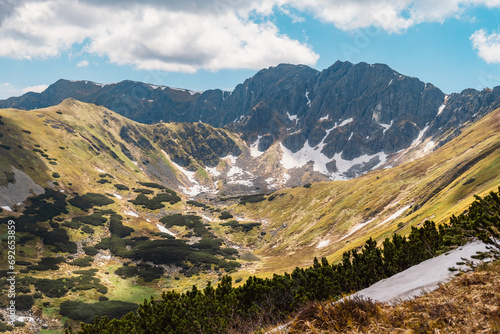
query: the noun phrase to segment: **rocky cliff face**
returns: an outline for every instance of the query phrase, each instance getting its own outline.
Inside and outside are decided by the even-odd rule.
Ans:
[[[251,179],[233,181],[259,188],[266,187],[280,178],[280,184],[300,184],[305,180],[346,179],[355,177],[375,168],[392,166],[404,161],[401,156],[418,148],[425,153],[459,135],[461,128],[500,105],[500,88],[478,91],[470,89],[448,96],[431,84],[396,72],[386,65],[342,62],[338,61],[330,67],[320,72],[307,66],[284,64],[259,71],[256,75],[236,87],[233,92],[225,92],[218,89],[198,92],[128,81],[105,85],[84,81],[75,82],[60,80],[40,94],[30,93],[0,102],[0,108],[12,107],[24,109],[54,105],[69,97],[104,106],[124,116],[142,123],[173,122],[202,122],[217,127],[224,127],[240,134],[247,146],[235,166],[252,175]],[[213,149],[213,145],[208,144],[193,151],[199,158],[203,147],[209,147],[206,166],[215,165],[219,158],[240,152],[234,147]],[[189,167],[188,155],[175,158],[181,166]],[[185,138],[198,137],[198,128],[193,128],[193,133],[187,133]],[[270,166],[273,172],[263,173]]]

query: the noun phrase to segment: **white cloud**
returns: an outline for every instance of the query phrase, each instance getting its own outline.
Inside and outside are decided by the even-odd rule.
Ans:
[[[309,45],[283,34],[273,22],[273,13],[280,11],[291,17],[294,22],[302,22],[307,14],[345,31],[374,27],[393,33],[402,33],[414,25],[427,22],[442,22],[451,17],[459,17],[468,9],[475,6],[500,7],[500,0],[264,0],[174,0],[170,1],[146,0],[140,2],[129,0],[119,2],[107,0],[33,0],[17,1],[7,0],[0,4],[0,57],[26,59],[55,57],[72,50],[75,45],[82,45],[85,52],[107,57],[111,63],[132,65],[140,69],[185,72],[194,72],[201,69],[216,71],[222,69],[258,69],[284,62],[314,65],[319,57]],[[86,62],[81,62],[77,66],[88,66]]]
[[[42,92],[49,87],[47,86],[49,85],[41,84],[43,85],[39,85],[27,87],[21,90],[23,94],[29,92],[41,93]]]
[[[451,17],[459,17],[468,8],[475,6],[500,7],[500,0],[376,0],[339,0],[335,1],[323,0],[276,0],[276,3],[282,2],[301,10],[310,12],[317,18],[325,22],[334,24],[337,28],[348,31],[375,26],[391,33],[400,33],[417,24],[429,22],[442,22]]]
[[[314,65],[319,57],[309,46],[280,33],[275,25],[267,20],[257,23],[240,14],[238,10],[230,6],[214,6],[203,12],[196,6],[179,5],[173,9],[158,4],[146,5],[137,4],[128,6],[114,5],[101,6],[74,0],[44,0],[36,2],[28,2],[16,8],[11,16],[5,19],[0,27],[0,56],[26,59],[55,57],[68,50],[75,44],[82,44],[85,40],[85,51],[108,57],[111,62],[122,65],[130,64],[142,69],[187,72],[194,72],[200,69],[212,70],[245,68],[256,69],[273,65],[283,62]],[[258,11],[266,10],[261,6]]]
[[[89,63],[87,60],[83,60],[79,62],[78,62],[76,66],[79,67],[86,67],[90,64]]]
[[[479,56],[483,59],[488,63],[500,63],[500,33],[493,33],[489,35],[482,29],[475,32],[470,36],[470,40],[472,41],[472,45],[475,50],[477,50]]]

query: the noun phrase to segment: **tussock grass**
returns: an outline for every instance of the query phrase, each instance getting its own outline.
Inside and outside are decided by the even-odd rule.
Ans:
[[[303,307],[288,327],[288,333],[451,333],[499,333],[500,327],[500,264],[497,260],[494,264],[484,265],[473,272],[460,275],[450,282],[441,286],[436,290],[410,301],[405,301],[395,305],[384,304],[358,298],[354,298],[338,303],[327,302],[321,303],[314,302]]]

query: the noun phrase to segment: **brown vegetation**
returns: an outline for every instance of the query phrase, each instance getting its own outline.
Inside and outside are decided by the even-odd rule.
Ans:
[[[432,292],[410,301],[406,301],[395,305],[383,304],[357,298],[348,299],[338,303],[310,303],[302,309],[288,327],[288,333],[438,333],[500,333],[500,261],[494,264],[484,265],[474,272],[463,274]]]

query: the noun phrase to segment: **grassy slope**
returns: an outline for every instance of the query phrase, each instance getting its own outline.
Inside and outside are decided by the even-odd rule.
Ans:
[[[474,194],[483,195],[500,185],[500,109],[473,124],[458,137],[425,157],[391,169],[376,171],[354,180],[317,183],[308,188],[300,187],[276,192],[277,197],[273,200],[242,206],[235,205],[231,209],[252,219],[263,219],[268,220],[266,242],[256,253],[264,260],[249,271],[262,277],[273,273],[290,272],[294,267],[311,265],[313,256],[325,256],[331,261],[338,259],[345,250],[361,246],[369,236],[381,241],[396,231],[402,234],[409,233],[410,227],[418,225],[427,219],[431,219],[438,223],[446,222],[452,214],[460,214],[472,202]],[[382,223],[397,211],[408,205],[412,205],[395,219]],[[344,236],[353,230],[363,224],[359,230],[342,240]],[[321,241],[328,246],[316,248]],[[273,238],[270,232],[280,229]]]
[[[186,157],[191,155],[198,146],[192,139],[185,140],[186,134],[194,132],[199,128],[204,131],[205,139],[221,139],[224,134],[237,139],[227,131],[213,128],[207,125],[192,124],[164,123],[153,125],[145,125],[134,122],[102,107],[69,99],[57,106],[30,111],[7,109],[0,110],[0,114],[5,125],[0,125],[0,133],[4,135],[0,140],[2,144],[10,146],[10,151],[1,147],[0,171],[10,171],[11,165],[24,171],[38,184],[45,185],[47,181],[53,180],[52,173],[57,171],[61,176],[61,188],[79,192],[93,190],[95,186],[92,181],[99,178],[98,168],[111,174],[116,178],[115,182],[135,186],[136,181],[150,181],[152,175],[148,175],[122,152],[120,144],[125,146],[138,161],[147,161],[146,165],[152,165],[156,170],[154,181],[162,181],[173,188],[181,184],[175,178],[185,181],[185,177],[176,170],[162,151],[170,150],[171,154]],[[128,127],[130,136],[138,145],[128,143],[119,136],[123,125]],[[32,149],[41,149],[52,158],[57,159],[58,166],[52,165]],[[192,161],[191,169],[195,171],[204,164],[196,157]],[[171,143],[166,147],[162,147],[155,139],[161,138]],[[0,185],[7,185],[7,180],[1,172]],[[104,185],[102,190],[113,190],[113,187]],[[146,139],[151,146],[145,145],[139,139]],[[202,179],[209,178],[208,174],[201,173]],[[113,151],[118,158],[113,159]],[[70,133],[71,129],[77,133]]]
[[[235,278],[246,276],[250,273],[265,276],[292,270],[295,266],[309,266],[314,256],[327,256],[330,261],[337,259],[346,249],[361,246],[369,235],[381,240],[396,230],[399,223],[404,225],[397,233],[408,233],[411,225],[417,225],[429,217],[442,224],[452,214],[462,212],[473,200],[473,193],[482,195],[500,184],[499,168],[500,160],[500,109],[474,124],[459,137],[422,159],[390,169],[372,172],[358,179],[344,182],[326,182],[313,184],[310,188],[299,187],[278,192],[274,200],[240,206],[234,205],[230,208],[239,216],[246,217],[239,222],[265,221],[262,228],[268,233],[261,238],[259,228],[248,234],[233,231],[217,222],[211,224],[222,236],[234,241],[253,244],[256,253],[263,261],[257,262],[236,274]],[[10,151],[0,147],[0,171],[9,172],[12,165],[28,174],[35,182],[43,186],[49,181],[57,181],[60,186],[54,187],[68,193],[79,192],[117,193],[121,195],[110,208],[119,213],[132,209],[141,215],[137,218],[124,215],[124,224],[136,228],[135,236],[157,231],[155,212],[133,207],[127,200],[136,196],[133,192],[116,190],[112,184],[118,183],[137,188],[137,181],[154,181],[150,177],[121,152],[119,143],[126,145],[134,157],[141,157],[157,165],[163,162],[167,167],[171,165],[159,146],[152,139],[155,133],[178,134],[186,129],[183,124],[140,125],[103,108],[69,99],[58,106],[32,111],[0,110],[4,125],[0,126],[1,144],[11,146]],[[133,279],[121,280],[113,274],[104,274],[110,268],[102,267],[98,275],[106,285],[117,287],[109,291],[110,297],[137,302],[157,288],[187,288],[193,283],[204,285],[203,278],[175,281],[169,277],[142,287],[135,284]],[[123,142],[119,134],[123,124],[138,131],[131,135],[137,142],[142,135],[153,143],[154,150],[149,150]],[[30,244],[23,248],[27,260],[52,255],[36,251],[40,245]],[[410,204],[414,206],[403,213],[399,218],[377,226],[399,209]],[[100,145],[92,136],[108,146],[124,163],[120,162],[104,149],[99,151],[91,147]],[[99,184],[100,174],[98,168],[114,176],[111,183]],[[57,165],[53,165],[34,150],[36,144],[51,158],[56,159]],[[180,150],[187,151],[192,143],[184,144],[181,138],[173,138]],[[197,211],[179,203],[165,210]],[[359,224],[372,221],[343,240],[339,240]],[[70,297],[87,301],[96,296],[76,295]],[[66,270],[51,274],[53,278],[66,276]],[[0,185],[6,185],[7,176],[0,172]],[[326,247],[316,248],[320,241],[329,242]],[[81,235],[74,234],[71,239],[77,242]],[[60,173],[60,178],[51,177],[54,172]],[[77,133],[70,132],[64,126],[74,129]],[[226,132],[234,141],[239,140]],[[96,228],[104,236],[106,232]],[[217,277],[206,277],[213,281]],[[168,168],[175,175],[175,169]]]

